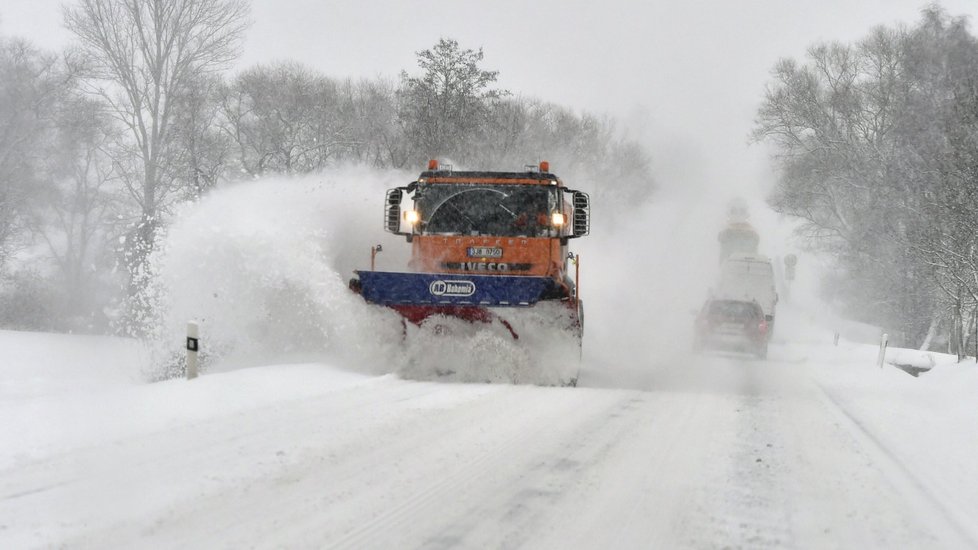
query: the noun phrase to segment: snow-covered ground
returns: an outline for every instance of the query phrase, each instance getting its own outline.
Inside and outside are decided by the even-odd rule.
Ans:
[[[463,371],[490,365],[526,368],[567,360],[548,350],[567,348],[567,342],[526,333],[519,343],[486,332],[402,343],[400,322],[391,313],[364,305],[345,288],[352,269],[367,267],[370,245],[383,243],[378,269],[397,269],[406,257],[405,243],[380,231],[378,207],[384,189],[406,183],[410,175],[351,169],[303,179],[263,180],[221,189],[177,215],[157,259],[159,335],[153,346],[115,338],[0,331],[0,548],[62,547],[613,548],[853,548],[968,548],[978,546],[978,438],[978,367],[906,350],[890,350],[891,361],[936,366],[917,379],[890,365],[877,368],[873,329],[846,330],[812,297],[814,261],[803,255],[790,302],[781,307],[769,359],[761,362],[740,354],[690,354],[691,311],[701,305],[716,269],[716,236],[724,203],[667,194],[622,215],[595,200],[592,236],[572,244],[582,255],[582,294],[587,311],[580,388],[430,381],[446,361]],[[198,319],[209,369],[197,379],[149,382],[177,363],[187,319]],[[765,252],[775,258],[787,252],[787,228],[757,202],[751,206]],[[862,335],[832,343],[835,331]]]
[[[585,368],[581,388],[435,383],[353,372],[328,363],[261,366],[149,384],[138,379],[144,357],[136,345],[119,339],[0,332],[0,363],[4,382],[0,407],[0,547],[330,547],[353,548],[428,547],[750,547],[967,548],[978,544],[978,409],[978,367],[937,362],[938,367],[916,379],[891,366],[875,367],[876,348],[844,341],[834,348],[827,330],[824,343],[775,344],[767,362],[734,355],[691,355],[663,364],[654,352],[618,367]]]

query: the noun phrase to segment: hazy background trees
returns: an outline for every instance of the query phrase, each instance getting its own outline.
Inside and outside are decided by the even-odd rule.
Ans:
[[[227,72],[248,24],[244,0],[79,0],[65,9],[65,23],[80,43],[62,54],[39,51],[22,39],[0,36],[0,326],[103,332],[113,326],[137,335],[152,318],[152,301],[139,293],[152,275],[144,265],[174,203],[194,199],[227,182],[273,174],[303,174],[347,163],[415,172],[432,156],[464,169],[517,169],[546,158],[567,181],[593,191],[596,200],[613,208],[647,199],[654,189],[649,151],[618,128],[615,120],[500,89],[497,69],[484,66],[483,53],[445,37],[417,54],[417,65],[393,77],[356,80],[333,77],[288,61]],[[978,184],[978,44],[965,21],[931,7],[914,26],[875,28],[861,41],[812,45],[804,59],[778,61],[758,111],[754,138],[775,144],[781,178],[769,201],[777,211],[800,218],[806,243],[834,258],[837,268],[826,283],[826,296],[842,305],[853,318],[884,326],[910,345],[948,345],[959,353],[973,348],[978,308]]]
[[[966,340],[974,332],[978,294],[978,251],[974,250],[978,221],[978,45],[964,18],[950,17],[938,7],[928,7],[915,27],[878,28],[855,44],[822,44],[811,47],[804,63],[785,58],[775,66],[765,99],[758,113],[755,137],[776,144],[782,175],[770,201],[775,210],[803,219],[802,232],[808,244],[835,257],[838,271],[832,278],[830,298],[838,298],[853,318],[885,326],[906,344],[929,346],[939,332],[946,334],[951,349],[961,354],[976,342]]]
[[[341,96],[340,83],[292,62],[268,67],[260,66],[244,71],[225,89],[222,100],[225,132],[233,144],[234,158],[240,170],[252,176],[268,173],[306,173],[319,170],[346,156],[354,140],[351,101]]]
[[[64,99],[55,112],[56,134],[53,138],[54,149],[49,157],[51,163],[50,184],[32,196],[30,212],[30,229],[34,244],[39,244],[53,265],[49,280],[55,285],[51,299],[64,327],[106,327],[107,318],[97,307],[110,297],[112,288],[118,286],[119,280],[110,276],[115,262],[113,236],[121,230],[116,221],[125,208],[112,158],[112,149],[118,138],[117,131],[110,123],[101,103],[75,91]]]
[[[349,163],[417,172],[433,157],[455,164],[455,168],[517,170],[546,158],[564,178],[613,203],[647,198],[653,189],[650,157],[643,147],[620,133],[612,119],[578,112],[542,100],[515,95],[495,87],[498,71],[483,66],[483,53],[442,37],[429,49],[416,52],[417,64],[396,76],[357,80],[329,76],[288,61],[227,72],[248,24],[248,4],[242,0],[77,0],[64,8],[65,25],[79,41],[74,48],[59,54],[38,51],[23,39],[0,38],[0,326],[33,329],[143,333],[154,321],[152,296],[144,291],[153,275],[146,263],[175,203],[194,199],[227,182],[273,174],[301,174]]]
[[[140,293],[152,275],[144,265],[174,203],[194,199],[227,182],[273,174],[303,174],[347,163],[415,172],[434,156],[463,169],[517,169],[546,158],[571,184],[592,190],[596,200],[613,208],[647,199],[654,189],[649,151],[618,128],[612,118],[575,110],[497,87],[498,70],[485,66],[483,53],[445,37],[417,53],[417,64],[396,76],[357,80],[333,77],[288,61],[227,72],[249,23],[245,0],[78,0],[65,9],[65,25],[78,39],[77,47],[62,53],[43,52],[15,37],[0,37],[0,325],[21,328],[104,331],[113,326],[137,335],[152,318],[152,300]],[[803,59],[778,61],[758,110],[754,138],[775,144],[781,178],[769,201],[777,211],[800,218],[806,243],[835,259],[836,270],[826,281],[826,298],[837,300],[851,317],[883,326],[910,345],[948,345],[959,354],[974,348],[978,303],[978,151],[978,44],[965,21],[932,7],[911,27],[879,27],[855,43],[814,44]]]
[[[64,112],[62,106],[70,100],[74,79],[68,67],[55,55],[39,51],[22,39],[0,37],[0,324],[13,327],[26,327],[48,323],[56,308],[55,286],[46,278],[47,272],[30,262],[14,262],[17,257],[31,255],[32,235],[39,207],[48,205],[46,199],[57,195],[57,182],[61,176],[64,158],[59,148],[59,123]]]
[[[29,214],[27,204],[35,190],[45,185],[50,167],[48,159],[54,147],[52,139],[56,130],[57,108],[70,84],[70,75],[66,74],[56,56],[38,51],[25,41],[0,37],[0,270],[6,265],[9,255],[19,244],[18,239],[25,228],[25,221]]]

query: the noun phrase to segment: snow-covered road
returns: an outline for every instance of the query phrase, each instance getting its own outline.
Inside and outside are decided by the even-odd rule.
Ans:
[[[978,530],[970,519],[978,510],[973,441],[922,440],[931,420],[947,419],[946,409],[912,403],[921,381],[892,369],[853,375],[852,364],[826,364],[827,357],[797,357],[774,348],[769,362],[731,355],[702,355],[663,369],[637,364],[617,374],[586,369],[583,389],[404,381],[392,375],[370,377],[315,364],[255,368],[157,384],[113,387],[87,398],[60,394],[3,401],[5,447],[0,462],[0,547],[98,547],[573,548],[737,547],[754,548],[966,548],[978,546]],[[894,411],[877,403],[893,397]],[[872,349],[847,352],[860,358]]]

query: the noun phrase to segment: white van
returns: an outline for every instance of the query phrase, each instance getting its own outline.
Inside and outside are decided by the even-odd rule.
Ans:
[[[734,254],[721,263],[721,272],[719,282],[712,298],[734,300],[755,301],[760,305],[769,324],[773,324],[778,296],[775,284],[774,272],[771,261],[764,256],[754,255]]]

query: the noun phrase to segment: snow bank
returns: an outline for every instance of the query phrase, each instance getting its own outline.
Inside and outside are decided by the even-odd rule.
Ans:
[[[107,388],[127,386],[141,381],[141,374],[150,362],[147,350],[135,340],[102,336],[80,336],[9,331],[0,331],[0,403],[36,397],[74,393],[80,394]]]
[[[957,365],[958,361],[955,355],[910,349],[900,348],[889,348],[886,353],[885,361],[889,364],[916,368],[922,370],[929,370],[939,366],[950,366]],[[969,363],[974,364],[973,360]]]
[[[944,354],[928,354],[934,362],[933,368],[916,378],[889,364],[879,368],[876,363],[878,346],[842,342],[839,347],[811,348],[815,378],[829,399],[843,408],[858,430],[871,434],[880,446],[897,458],[904,469],[903,473],[920,472],[944,512],[957,518],[961,525],[974,525],[967,511],[978,509],[978,491],[962,489],[978,478],[978,422],[978,408],[973,404],[978,391],[978,366],[971,362],[957,363],[955,357]],[[887,351],[887,362],[907,360],[931,362],[915,350],[893,348]]]
[[[299,364],[251,368],[205,376],[192,381],[177,379],[154,384],[112,386],[107,384],[113,377],[91,371],[86,377],[90,387],[84,391],[79,387],[73,391],[31,395],[29,399],[11,399],[5,394],[0,401],[0,437],[4,450],[0,455],[0,470],[47,457],[164,430],[246,413],[250,411],[313,399],[322,399],[330,393],[366,384],[382,383],[383,378],[372,378],[320,364]],[[52,379],[64,369],[47,369],[55,363],[43,361],[36,364],[38,374]],[[98,349],[89,342],[78,342],[78,348]],[[29,380],[20,379],[10,383],[20,385]],[[56,360],[57,354],[46,355],[48,359]],[[57,390],[56,386],[48,386],[48,391]],[[89,365],[76,364],[80,369]]]
[[[113,337],[0,331],[0,436],[0,469],[41,457],[59,454],[128,437],[265,407],[272,404],[313,398],[361,384],[382,383],[382,379],[368,377],[321,364],[280,365],[205,376],[193,381],[177,380],[145,385],[143,375],[151,360],[148,350],[136,340]]]

